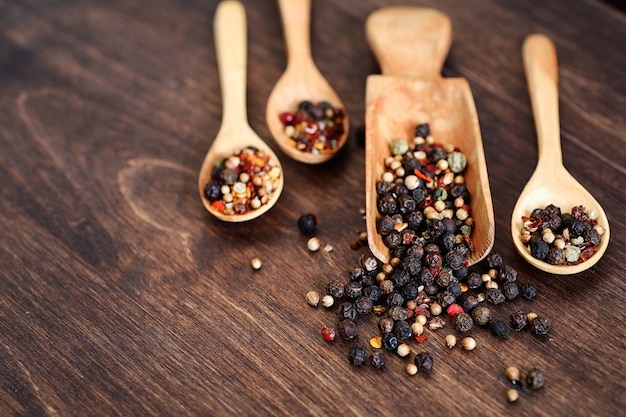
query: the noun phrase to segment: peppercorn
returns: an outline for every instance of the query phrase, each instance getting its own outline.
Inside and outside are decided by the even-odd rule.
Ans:
[[[407,309],[399,305],[394,305],[396,306],[392,306],[389,310],[389,316],[392,320],[396,321],[400,321],[405,320],[408,318],[408,314]]]
[[[373,304],[370,298],[365,296],[360,296],[354,303],[357,313],[361,315],[365,315],[371,312],[373,308]]]
[[[304,214],[300,216],[297,222],[297,226],[302,233],[307,234],[314,232],[317,224],[317,218],[314,214],[308,213],[309,214]]]
[[[407,374],[412,376],[417,374],[418,370],[418,368],[414,363],[410,363],[405,366],[405,370]]]
[[[344,294],[345,287],[343,283],[344,282],[342,282],[338,280],[331,280],[327,285],[326,289],[326,293],[337,299],[340,299]]]
[[[474,338],[470,337],[466,337],[461,340],[461,345],[465,351],[466,350],[470,351],[476,348],[476,342]]]
[[[411,350],[410,346],[406,343],[402,343],[400,344],[399,344],[396,350],[396,352],[400,357],[404,357],[408,356],[411,351]]]
[[[517,275],[518,275],[517,271],[510,266],[508,265],[504,265],[501,269],[499,275],[498,273],[498,277],[501,281],[506,282],[515,282],[517,279]]]
[[[487,257],[489,268],[493,268],[498,269],[502,266],[503,262],[503,260],[500,254],[493,252],[491,252]]]
[[[337,318],[340,320],[351,319],[351,320],[355,319],[357,315],[357,311],[353,303],[348,301],[345,301],[340,304],[336,312]]]
[[[543,387],[545,381],[544,379],[544,375],[539,371],[535,369],[532,369],[526,376],[526,383],[528,387],[534,390],[538,389],[542,387]]]
[[[453,348],[456,344],[457,343],[457,339],[455,335],[453,334],[448,334],[445,338],[445,342],[447,347],[449,348]]]
[[[386,360],[385,356],[383,352],[379,350],[373,352],[370,356],[370,362],[373,367],[378,369],[382,368],[385,364]]]
[[[411,326],[405,321],[397,321],[394,326],[394,332],[398,339],[400,340],[404,340],[408,339],[413,335]]]
[[[477,306],[472,312],[472,318],[478,325],[483,326],[487,325],[491,320],[491,311],[488,307],[484,306]]]
[[[326,341],[331,341],[335,340],[336,334],[336,333],[335,329],[331,327],[324,324],[325,325],[322,325],[321,333],[323,337]]]
[[[357,326],[354,320],[350,319],[346,319],[339,322],[339,333],[341,337],[345,340],[351,340],[356,339],[358,335],[357,330]]]
[[[549,250],[549,246],[546,242],[541,239],[533,239],[529,242],[529,246],[531,254],[534,258],[541,260],[545,259],[547,255]]]
[[[510,317],[510,321],[511,325],[512,328],[517,331],[521,331],[526,325],[528,321],[527,315],[520,310],[513,312]]]
[[[447,307],[446,312],[447,313],[449,317],[453,318],[457,315],[464,312],[464,309],[458,304],[454,303]]]
[[[501,304],[501,303],[505,301],[505,297],[501,290],[497,288],[490,288],[485,291],[486,299],[486,300],[495,305]]]
[[[363,365],[366,359],[366,352],[364,348],[360,346],[354,346],[350,348],[348,355],[348,359],[351,364],[355,366],[358,366]]]
[[[506,395],[508,402],[510,402],[512,403],[517,401],[519,397],[519,392],[515,389],[512,388],[507,390]]]
[[[425,138],[429,136],[430,134],[430,128],[428,123],[423,123],[417,125],[414,132],[414,136],[417,137]]]
[[[491,324],[490,329],[493,336],[497,338],[504,338],[506,335],[508,330],[505,322],[500,320],[494,320]]]
[[[522,285],[521,290],[523,297],[527,299],[531,299],[535,298],[537,294],[537,290],[536,289],[532,284],[528,283]]]
[[[315,237],[311,237],[307,242],[307,247],[309,251],[314,252],[318,251],[319,250],[321,246],[321,242],[319,238]]]
[[[392,333],[385,333],[382,337],[382,347],[386,350],[390,351],[394,351],[397,347],[399,343],[398,338]]]
[[[362,283],[358,281],[351,281],[345,285],[344,295],[345,294],[349,299],[355,299],[361,296],[362,294]]]
[[[470,272],[467,277],[467,284],[470,289],[474,289],[478,288],[483,284],[482,277],[476,272]]]
[[[468,332],[473,326],[473,321],[471,316],[467,313],[464,312],[459,314],[454,317],[454,325],[457,330],[462,333]]]
[[[456,302],[456,298],[452,293],[445,291],[444,291],[439,294],[438,299],[438,303],[442,308],[446,308],[450,305]]]
[[[376,285],[369,285],[363,289],[363,296],[365,296],[369,298],[373,303],[378,301],[382,298],[383,294],[380,288]]]
[[[305,296],[307,303],[313,307],[317,307],[318,304],[320,300],[320,298],[319,294],[315,291],[309,291]]]
[[[431,370],[433,366],[434,362],[432,357],[429,353],[423,352],[419,352],[414,359],[415,366],[416,365],[417,366],[419,371],[426,372]]]
[[[516,283],[514,282],[505,282],[502,287],[502,291],[504,295],[507,300],[512,300],[516,298],[519,294],[519,289]]]
[[[465,312],[470,313],[477,307],[479,306],[479,302],[477,296],[466,292],[457,297],[457,302],[460,306]]]
[[[538,316],[532,321],[531,326],[535,334],[540,335],[540,336],[545,335],[549,332],[550,326],[550,322],[547,318],[540,316]]]
[[[520,378],[520,372],[518,368],[514,366],[511,366],[506,369],[505,374],[508,380],[512,382],[512,383],[519,382]]]
[[[322,297],[321,302],[322,306],[329,308],[333,306],[334,302],[334,297],[330,295],[326,295]]]

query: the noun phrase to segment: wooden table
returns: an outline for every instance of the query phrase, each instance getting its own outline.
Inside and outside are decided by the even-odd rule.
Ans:
[[[245,224],[225,224],[209,216],[200,203],[196,182],[198,168],[220,125],[221,105],[212,23],[217,1],[170,0],[78,1],[0,0],[0,416],[16,416],[431,415],[622,416],[626,405],[625,295],[626,121],[626,17],[598,0],[552,1],[424,0],[314,1],[312,13],[312,49],[316,63],[342,98],[353,123],[348,145],[337,158],[321,166],[308,166],[287,159],[270,139],[265,120],[265,101],[287,62],[276,2],[244,0],[249,24],[248,111],[251,126],[281,155],[286,183],[281,200],[264,217]],[[386,5],[434,6],[450,16],[455,37],[443,74],[468,78],[474,94],[484,143],[496,220],[496,251],[519,272],[519,281],[533,283],[540,293],[533,302],[520,298],[493,310],[503,320],[516,309],[541,313],[553,321],[549,337],[513,331],[502,341],[480,328],[471,331],[479,346],[470,352],[442,345],[450,326],[435,332],[422,344],[412,343],[414,351],[429,351],[436,360],[431,373],[408,376],[403,368],[411,359],[388,354],[385,369],[355,368],[347,360],[348,341],[325,342],[320,335],[321,325],[335,323],[334,312],[308,306],[303,297],[310,289],[323,292],[329,279],[345,279],[367,249],[351,250],[350,244],[364,228],[364,144],[358,132],[364,125],[365,79],[380,70],[364,38],[364,21],[371,12]],[[511,212],[520,191],[534,169],[537,153],[535,132],[521,59],[521,40],[531,32],[544,32],[555,41],[559,57],[561,122],[564,164],[605,206],[614,233],[608,251],[596,267],[574,276],[552,276],[529,267],[514,250],[509,229]],[[524,391],[516,404],[506,402],[504,369],[510,365],[544,371],[546,386],[537,392]],[[305,237],[295,225],[299,216],[308,211],[318,215],[317,237],[333,251],[308,252]],[[376,334],[376,317],[362,318],[360,344]],[[255,272],[249,265],[253,256],[262,258],[263,267]]]

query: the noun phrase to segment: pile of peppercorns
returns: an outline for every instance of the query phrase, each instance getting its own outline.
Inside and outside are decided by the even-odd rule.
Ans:
[[[572,208],[570,213],[562,213],[560,207],[550,204],[543,209],[537,208],[528,216],[522,216],[523,226],[521,232],[521,241],[527,245],[533,257],[553,265],[574,265],[586,261],[597,251],[601,238],[605,231],[603,227],[598,225],[594,213],[587,213],[583,206],[576,206]]]
[[[296,112],[284,112],[279,115],[280,120],[284,127],[284,132],[289,139],[289,143],[297,149],[301,151],[315,154],[326,153],[332,151],[338,147],[340,137],[344,134],[344,123],[345,113],[343,109],[333,107],[328,101],[322,101],[318,103],[314,103],[305,99],[299,103]]]
[[[435,142],[426,123],[416,127],[413,145],[402,139],[391,141],[392,156],[384,162],[387,170],[377,184],[379,218],[376,227],[393,255],[389,262],[383,264],[372,256],[363,255],[357,267],[350,271],[348,281],[336,279],[329,281],[320,302],[327,308],[335,306],[338,330],[328,325],[322,326],[322,337],[328,341],[335,340],[337,333],[343,340],[357,342],[349,348],[348,359],[354,366],[366,363],[366,348],[359,343],[357,320],[373,313],[379,318],[378,326],[380,334],[370,338],[370,363],[377,369],[385,364],[385,351],[406,358],[411,352],[410,340],[422,343],[429,337],[425,330],[436,331],[449,323],[462,335],[461,346],[467,350],[474,350],[477,342],[467,334],[476,325],[489,327],[494,336],[501,338],[507,334],[508,325],[504,321],[492,319],[491,308],[516,298],[521,293],[527,300],[536,297],[536,288],[530,284],[518,285],[516,270],[503,263],[501,256],[494,252],[487,257],[488,270],[482,274],[468,267],[467,257],[472,250],[471,234],[474,224],[471,215],[470,196],[463,177],[466,164],[465,156],[458,150]],[[433,367],[432,357],[426,352],[419,352],[405,368],[410,376]],[[548,320],[533,313],[526,317],[537,335],[546,335],[550,325]],[[524,326],[517,311],[511,318],[513,328],[520,331]],[[456,346],[456,336],[449,334],[444,341],[449,348]],[[306,300],[317,299],[309,293]]]

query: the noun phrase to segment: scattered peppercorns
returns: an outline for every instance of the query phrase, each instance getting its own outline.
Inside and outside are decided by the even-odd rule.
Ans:
[[[537,208],[532,211],[529,216],[522,216],[523,226],[520,232],[522,242],[527,245],[532,256],[553,265],[576,265],[590,258],[596,252],[605,231],[597,222],[595,212],[588,213],[582,205],[572,207],[571,213],[562,213],[561,208],[549,203],[544,209]]]
[[[340,138],[344,133],[344,123],[345,113],[343,109],[334,107],[327,101],[323,101],[316,103],[306,100],[299,102],[296,112],[284,112],[279,115],[280,120],[284,126],[284,132],[289,139],[288,143],[300,151],[316,154],[321,154],[331,152],[338,147]]]
[[[360,346],[355,346],[351,347],[348,354],[348,358],[350,362],[352,365],[359,366],[364,364],[366,359],[366,352],[364,348]]]

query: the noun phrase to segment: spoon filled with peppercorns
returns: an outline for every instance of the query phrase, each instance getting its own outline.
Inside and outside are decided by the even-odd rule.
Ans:
[[[254,219],[269,210],[277,201],[282,191],[284,183],[282,167],[277,157],[271,149],[252,129],[247,121],[246,102],[246,58],[247,36],[245,11],[240,1],[226,0],[218,5],[214,21],[216,49],[223,103],[222,122],[216,138],[206,155],[199,174],[198,183],[200,195],[205,208],[218,219],[229,222],[240,222]]]
[[[523,258],[538,269],[554,274],[564,275],[577,273],[589,268],[598,262],[608,246],[610,233],[608,220],[601,205],[563,166],[560,140],[558,98],[558,74],[556,48],[546,35],[532,34],[525,39],[522,50],[524,65],[537,133],[539,160],[533,174],[520,195],[513,211],[511,223],[511,233],[516,248]]]
[[[339,97],[317,68],[312,58],[309,37],[311,0],[278,0],[285,38],[288,60],[286,70],[276,84],[269,96],[266,109],[266,118],[269,129],[276,142],[288,156],[303,163],[314,164],[325,162],[334,156],[346,143],[349,127],[349,121],[343,104]]]

